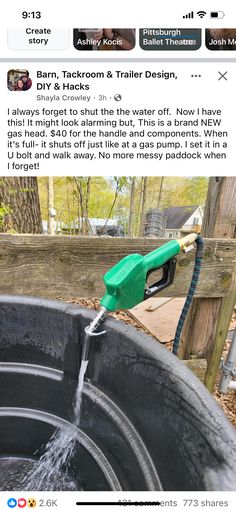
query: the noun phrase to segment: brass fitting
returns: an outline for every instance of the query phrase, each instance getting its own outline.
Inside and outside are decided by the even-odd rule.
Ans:
[[[184,251],[186,251],[188,247],[194,243],[198,236],[194,233],[192,233],[180,239],[176,239],[176,240],[180,246],[180,248]]]

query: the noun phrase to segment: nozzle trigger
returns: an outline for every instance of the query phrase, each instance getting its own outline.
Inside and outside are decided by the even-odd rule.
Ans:
[[[163,265],[158,267],[158,268],[153,269],[147,273],[147,277],[146,281],[147,281],[151,274],[155,272],[160,269],[163,271],[161,279],[156,282],[150,286],[149,287],[146,283],[146,287],[144,293],[144,300],[149,298],[160,292],[172,284],[174,279],[175,271],[177,260],[174,256],[173,258],[169,260],[164,264]]]

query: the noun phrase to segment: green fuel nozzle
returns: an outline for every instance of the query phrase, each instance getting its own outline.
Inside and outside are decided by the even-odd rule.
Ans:
[[[105,274],[104,281],[107,291],[101,301],[101,306],[110,311],[115,311],[121,309],[128,309],[133,307],[139,303],[163,290],[173,283],[176,261],[175,257],[182,249],[184,250],[195,241],[197,234],[191,234],[181,239],[173,240],[168,242],[155,250],[144,256],[137,254],[131,254],[125,257]],[[161,268],[163,271],[163,277],[157,282],[148,287],[147,282],[150,274]]]
[[[176,264],[176,257],[181,250],[188,251],[188,249],[197,238],[197,234],[193,233],[180,239],[170,241],[146,255],[135,254],[131,254],[125,257],[108,271],[104,276],[104,282],[107,290],[100,303],[101,309],[97,317],[86,329],[87,334],[96,335],[95,331],[104,319],[107,311],[113,312],[118,310],[131,308],[146,299],[153,296],[173,283]],[[147,281],[151,273],[156,271],[162,268],[162,277],[157,281],[148,287]]]

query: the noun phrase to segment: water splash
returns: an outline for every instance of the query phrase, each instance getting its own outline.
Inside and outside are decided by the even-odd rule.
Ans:
[[[69,426],[64,429],[56,430],[46,446],[45,451],[37,463],[35,468],[26,481],[25,491],[36,490],[42,490],[46,491],[55,490],[65,490],[65,487],[68,487],[68,480],[69,478],[68,471],[74,452],[76,439],[78,432],[77,427]],[[71,487],[66,490],[76,490],[76,485],[71,480]]]

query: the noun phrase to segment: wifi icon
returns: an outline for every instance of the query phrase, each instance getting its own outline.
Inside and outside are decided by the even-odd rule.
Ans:
[[[200,18],[203,18],[207,13],[204,11],[198,11],[197,14]]]

